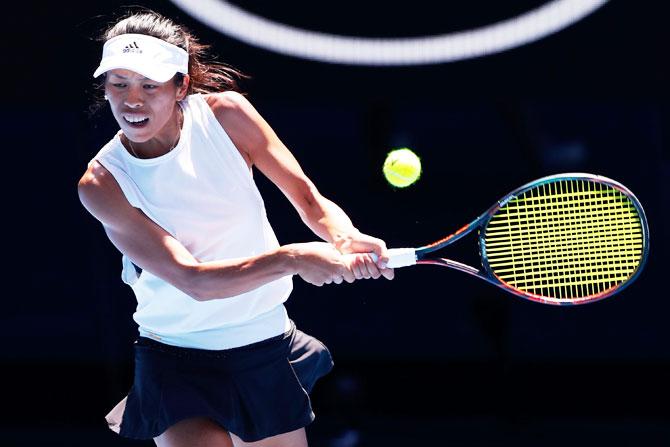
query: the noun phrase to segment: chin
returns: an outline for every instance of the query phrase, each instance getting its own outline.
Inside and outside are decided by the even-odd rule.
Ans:
[[[151,132],[147,129],[143,129],[139,130],[137,129],[129,128],[126,126],[121,127],[121,128],[125,136],[134,142],[141,143],[145,142],[151,138]]]

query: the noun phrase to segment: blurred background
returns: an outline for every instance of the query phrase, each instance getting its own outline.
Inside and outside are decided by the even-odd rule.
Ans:
[[[383,238],[389,247],[421,245],[443,236],[479,215],[505,193],[538,177],[563,172],[589,172],[613,178],[628,186],[643,203],[650,225],[651,255],[644,272],[633,285],[612,299],[581,307],[561,308],[524,301],[459,272],[427,266],[397,270],[394,281],[377,280],[315,288],[297,279],[287,307],[298,327],[322,340],[333,353],[336,368],[318,384],[311,399],[318,419],[307,429],[312,447],[445,445],[669,445],[668,396],[670,365],[667,292],[665,286],[670,166],[667,45],[669,34],[661,2],[611,1],[564,29],[526,45],[482,57],[422,65],[380,66],[342,64],[299,58],[244,43],[207,26],[169,1],[137,0],[133,4],[151,8],[191,28],[221,59],[252,76],[242,83],[248,97],[294,154],[323,194],[343,207],[361,231]],[[132,344],[136,334],[133,291],[120,280],[121,258],[98,224],[79,203],[75,187],[88,162],[118,129],[108,109],[89,117],[94,88],[92,76],[103,47],[94,38],[130,4],[114,0],[20,3],[17,12],[5,15],[2,112],[7,155],[6,262],[10,267],[0,327],[4,405],[0,406],[0,446],[148,446],[154,443],[124,440],[107,429],[103,417],[128,391],[132,378]],[[550,3],[538,0],[466,2],[340,2],[232,2],[259,16],[296,27],[341,35],[388,38],[436,35],[468,30],[502,21]],[[315,240],[278,189],[258,173],[254,175],[280,243]],[[380,170],[388,150],[410,146],[423,160],[424,172],[417,184],[403,190],[390,188]],[[476,238],[466,238],[451,249],[452,258],[476,263]]]

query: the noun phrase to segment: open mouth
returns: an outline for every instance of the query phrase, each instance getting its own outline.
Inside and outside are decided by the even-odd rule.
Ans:
[[[139,118],[133,117],[123,117],[124,121],[130,126],[135,128],[139,128],[144,127],[148,123],[149,119],[148,117]]]

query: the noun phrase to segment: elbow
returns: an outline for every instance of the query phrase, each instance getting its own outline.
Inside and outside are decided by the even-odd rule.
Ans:
[[[232,294],[218,293],[213,292],[215,291],[206,290],[202,288],[192,288],[186,293],[194,300],[199,302],[203,302],[218,299],[228,298],[232,296]]]
[[[193,265],[182,268],[178,283],[174,285],[190,297],[196,301],[201,302],[208,301],[216,299],[227,298],[234,295],[231,293],[227,293],[219,288],[214,287],[208,279],[208,275],[205,275],[198,265]]]
[[[195,288],[183,288],[182,290],[191,298],[196,301],[201,302],[207,301],[209,298],[201,291]]]
[[[198,289],[194,287],[187,288],[180,288],[184,293],[194,300],[200,302],[204,302],[212,299],[212,297],[208,294],[202,290]]]
[[[196,301],[201,302],[209,301],[218,298],[224,298],[221,296],[215,296],[210,292],[207,291],[202,288],[192,287],[187,294]]]
[[[203,284],[202,277],[196,265],[190,266],[182,266],[182,267],[176,277],[173,285],[190,297],[196,301],[206,301],[211,298],[208,295]]]

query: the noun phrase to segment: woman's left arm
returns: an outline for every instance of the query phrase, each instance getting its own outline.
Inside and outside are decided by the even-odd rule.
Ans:
[[[267,123],[244,96],[234,92],[225,92],[208,96],[207,100],[215,115],[247,162],[250,167],[254,165],[276,185],[295,207],[304,223],[320,238],[335,245],[341,253],[362,253],[352,257],[353,269],[357,279],[383,276],[389,279],[393,278],[393,270],[384,267],[388,259],[387,249],[383,240],[361,233],[353,224],[345,212],[336,204],[323,196],[309,178],[305,175],[298,162]],[[368,253],[375,253],[378,258],[376,264]]]

